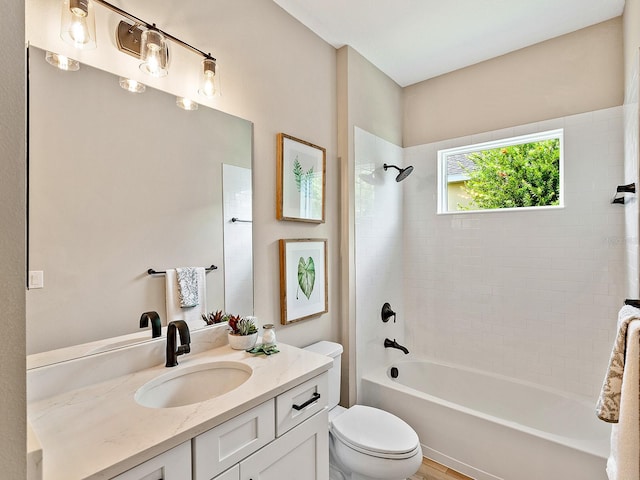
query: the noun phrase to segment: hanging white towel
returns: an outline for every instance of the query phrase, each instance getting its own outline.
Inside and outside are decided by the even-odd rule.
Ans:
[[[626,334],[626,356],[623,374],[620,401],[620,410],[618,423],[612,426],[611,443],[611,451],[607,464],[607,472],[609,480],[640,480],[640,320],[634,320],[629,323]]]
[[[176,269],[167,269],[165,277],[166,285],[166,300],[167,322],[178,320],[182,320],[186,321],[190,329],[196,327],[201,327],[205,324],[200,315],[207,313],[206,296],[206,273],[204,267],[195,267],[195,271],[197,279],[197,295],[199,299],[198,305],[191,307],[182,308],[181,304],[178,286],[177,272]]]

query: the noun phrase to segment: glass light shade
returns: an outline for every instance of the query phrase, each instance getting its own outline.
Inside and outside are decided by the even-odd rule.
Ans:
[[[205,97],[211,98],[217,95],[220,95],[220,91],[219,74],[217,70],[216,60],[208,57],[202,61],[203,71],[198,92]]]
[[[123,77],[119,77],[119,83],[122,88],[130,92],[135,93],[143,93],[146,89],[145,85],[135,80]]]
[[[176,105],[181,108],[188,111],[193,111],[198,109],[199,104],[187,98],[178,96],[177,98],[176,96]]]
[[[78,60],[71,59],[63,55],[61,55],[48,51],[47,50],[45,57],[46,61],[51,65],[61,70],[68,71],[78,71],[80,67]]]
[[[161,32],[153,29],[149,29],[142,32],[141,39],[141,48],[140,52],[142,62],[139,68],[144,72],[155,77],[162,77],[168,75],[168,70],[169,52],[167,42]]]
[[[93,4],[88,0],[64,0],[62,8],[60,37],[66,42],[79,49],[89,49],[96,48],[96,35],[95,20]]]

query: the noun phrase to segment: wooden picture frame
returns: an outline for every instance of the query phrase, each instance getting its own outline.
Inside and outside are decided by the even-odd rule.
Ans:
[[[276,211],[278,220],[285,220],[315,223],[325,223],[326,149],[283,133],[278,133],[277,138],[277,200]]]
[[[280,283],[281,323],[285,325],[307,319],[328,312],[327,244],[327,239],[280,239],[279,243],[280,261]]]

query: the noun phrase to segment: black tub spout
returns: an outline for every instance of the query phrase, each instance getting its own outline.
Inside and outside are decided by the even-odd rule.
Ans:
[[[399,344],[398,344],[396,340],[391,340],[387,338],[385,338],[384,343],[384,347],[387,348],[393,348],[398,349],[402,351],[406,354],[410,354],[407,348]]]

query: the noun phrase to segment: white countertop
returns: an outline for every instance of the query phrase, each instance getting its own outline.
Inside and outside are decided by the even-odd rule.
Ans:
[[[200,353],[179,356],[179,366],[168,369],[164,364],[36,401],[28,405],[28,419],[43,448],[43,480],[109,479],[191,438],[212,428],[316,375],[328,370],[332,363],[331,358],[279,343],[280,353],[270,356],[256,356],[224,346]],[[141,406],[135,402],[134,395],[138,388],[160,374],[212,360],[221,361],[241,361],[253,368],[253,374],[244,384],[225,394],[200,403],[172,408],[150,408]]]

